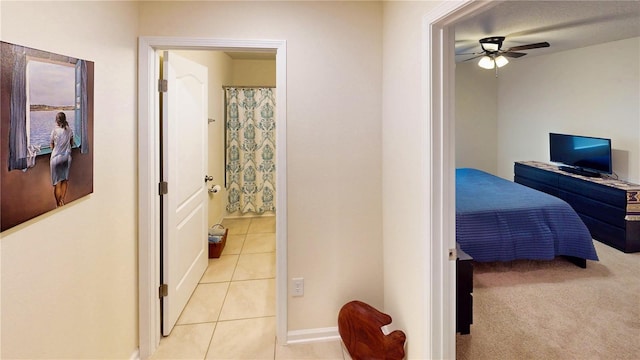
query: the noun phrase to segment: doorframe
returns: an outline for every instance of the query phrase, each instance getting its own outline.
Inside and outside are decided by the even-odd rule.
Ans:
[[[493,7],[503,0],[461,0],[442,3],[422,17],[423,60],[422,79],[422,92],[425,98],[423,112],[430,131],[430,162],[429,176],[431,187],[431,215],[430,248],[426,256],[431,261],[430,278],[431,288],[428,330],[430,346],[430,358],[435,359],[456,358],[456,311],[455,307],[456,291],[456,262],[449,260],[449,249],[456,249],[455,218],[455,34],[453,24]]]
[[[276,124],[276,229],[276,332],[278,343],[285,344],[287,336],[287,223],[286,104],[286,40],[248,40],[181,37],[140,37],[138,45],[138,273],[139,333],[139,357],[145,359],[155,352],[160,342],[160,302],[158,294],[160,283],[160,197],[156,194],[160,180],[160,129],[157,84],[157,50],[199,50],[222,51],[276,51],[276,97],[277,101]]]

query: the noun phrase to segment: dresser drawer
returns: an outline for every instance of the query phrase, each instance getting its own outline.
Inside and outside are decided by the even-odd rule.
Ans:
[[[516,175],[514,179],[515,182],[531,188],[548,194],[554,196],[559,197],[558,188],[547,184],[548,183],[538,182],[529,178],[523,177]]]
[[[571,205],[574,210],[581,215],[586,215],[590,217],[619,228],[625,228],[625,221],[626,209],[618,207],[602,202],[571,192],[560,190],[559,193],[559,197]]]
[[[626,210],[626,191],[614,188],[604,185],[570,177],[559,177],[559,188],[565,191],[583,195],[603,203],[609,204],[615,207]]]
[[[516,163],[514,168],[516,177],[519,178],[525,178],[535,182],[547,185],[556,188],[558,187],[558,181],[559,175],[548,171],[539,169],[529,166],[523,165]]]
[[[640,185],[623,181],[609,180],[598,178],[586,178],[560,171],[557,166],[536,161],[524,161],[514,163],[514,181],[521,184],[560,198],[570,204],[588,228],[593,238],[625,252],[640,252],[640,221],[632,221],[628,216],[633,216],[633,211],[627,214],[627,194],[634,194],[640,189]],[[635,204],[633,200],[629,200],[631,204]]]

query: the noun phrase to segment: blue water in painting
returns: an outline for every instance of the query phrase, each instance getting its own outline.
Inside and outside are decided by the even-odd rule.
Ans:
[[[60,111],[55,110],[53,111],[30,111],[30,144],[34,145],[38,145],[42,148],[50,146],[50,137],[52,130],[56,127],[55,118],[56,114]],[[67,120],[71,129],[75,129],[75,111],[70,110],[68,111],[62,111],[66,114]]]

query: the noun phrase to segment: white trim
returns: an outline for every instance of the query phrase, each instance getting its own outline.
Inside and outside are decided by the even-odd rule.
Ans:
[[[341,339],[339,334],[338,327],[325,327],[327,328],[322,328],[299,330],[289,331],[287,338],[287,344],[298,344],[320,342],[333,341]]]
[[[136,349],[129,358],[129,360],[140,360],[140,354],[139,349]]]
[[[287,242],[288,236],[287,189],[287,132],[286,127],[287,93],[286,80],[287,58],[286,41],[281,41],[277,43],[276,64],[276,99],[277,103],[276,110],[276,232],[276,337],[279,345],[285,345],[288,327],[287,286]]]
[[[158,296],[160,260],[159,255],[159,198],[156,194],[159,180],[159,131],[155,106],[157,95],[155,88],[156,59],[155,50],[183,49],[227,51],[235,50],[268,51],[276,51],[276,96],[278,107],[276,114],[276,176],[277,180],[276,203],[277,212],[276,223],[276,332],[279,344],[285,344],[287,336],[287,194],[286,161],[286,40],[247,40],[169,37],[139,37],[138,84],[139,117],[138,132],[138,204],[139,212],[138,219],[139,295],[139,357],[145,359],[155,352],[160,342],[160,309]]]
[[[155,115],[154,102],[149,100],[152,95],[148,89],[153,89],[153,72],[155,68],[155,52],[150,42],[143,38],[139,38],[138,81],[139,120],[138,129],[138,237],[139,279],[139,336],[140,340],[139,349],[141,358],[147,358],[157,349],[160,339],[159,304],[157,292],[159,281],[159,227],[158,223],[159,215],[159,198],[152,189],[158,182],[158,173],[159,157],[157,151],[159,138],[157,126],[153,126],[153,119]]]
[[[423,67],[422,89],[425,101],[424,115],[430,134],[430,167],[428,167],[431,190],[430,218],[431,226],[429,237],[430,247],[425,255],[430,263],[429,315],[425,327],[429,339],[430,359],[455,358],[455,322],[455,261],[448,261],[448,249],[455,248],[455,123],[454,119],[455,101],[455,67],[453,23],[495,4],[490,2],[478,2],[474,0],[444,2],[423,16],[422,31],[423,47],[422,51]]]

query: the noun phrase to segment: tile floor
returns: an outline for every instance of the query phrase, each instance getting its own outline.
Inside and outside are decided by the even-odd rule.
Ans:
[[[275,216],[268,217],[235,219],[225,219],[222,224],[230,230],[225,247],[219,259],[209,259],[209,266],[180,317],[170,336],[162,339],[158,349],[150,359],[272,359],[351,359],[340,341],[282,346],[276,344],[275,325]]]

